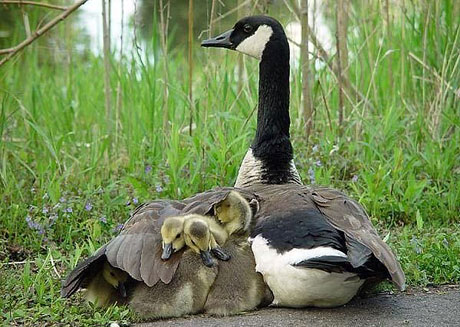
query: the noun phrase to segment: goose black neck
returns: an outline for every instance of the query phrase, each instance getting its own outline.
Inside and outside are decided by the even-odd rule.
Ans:
[[[290,170],[290,166],[293,155],[293,151],[290,139],[289,129],[290,125],[289,108],[289,47],[284,33],[278,38],[272,38],[263,52],[262,59],[260,63],[259,82],[259,95],[257,128],[256,135],[251,147],[255,157],[263,162],[267,173],[269,174],[268,179],[280,182],[286,182],[289,177],[287,174]]]

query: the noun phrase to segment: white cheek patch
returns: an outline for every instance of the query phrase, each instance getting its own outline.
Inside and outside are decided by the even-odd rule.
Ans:
[[[260,60],[262,58],[262,54],[268,41],[273,33],[273,31],[271,27],[267,25],[260,25],[256,31],[253,35],[245,39],[236,47],[236,51],[249,55],[256,58]]]

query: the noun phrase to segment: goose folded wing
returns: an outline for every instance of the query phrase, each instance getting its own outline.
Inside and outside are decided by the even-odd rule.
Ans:
[[[385,266],[389,273],[393,282],[401,290],[405,289],[405,276],[398,261],[388,245],[379,237],[368,216],[362,206],[342,193],[336,190],[327,188],[318,188],[310,190],[311,196],[317,207],[320,212],[325,215],[329,222],[336,228],[345,234],[349,259],[351,264],[355,267],[360,266],[370,257],[371,253]]]
[[[184,206],[181,201],[156,200],[137,208],[124,226],[119,235],[107,244],[106,256],[109,263],[114,266],[128,273],[133,279],[144,282],[150,287],[156,284],[160,280],[165,283],[169,283],[174,275],[180,260],[181,252],[175,254],[167,261],[161,260],[161,237],[160,230],[162,224],[167,217],[178,215]]]
[[[61,292],[61,296],[65,298],[69,297],[77,291],[81,287],[85,287],[87,283],[87,277],[92,276],[95,272],[99,270],[105,258],[106,244],[99,249],[95,253],[95,254],[83,261],[82,261],[76,266],[62,283]]]

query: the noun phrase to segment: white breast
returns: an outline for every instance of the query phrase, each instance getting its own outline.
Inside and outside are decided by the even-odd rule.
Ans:
[[[252,249],[256,263],[256,270],[262,274],[265,281],[273,293],[274,297],[273,305],[292,307],[305,307],[309,306],[322,307],[333,307],[343,305],[352,299],[356,294],[364,282],[356,274],[347,272],[341,273],[330,273],[322,270],[292,266],[302,261],[317,257],[328,255],[346,257],[346,254],[338,250],[328,247],[319,247],[311,249],[292,249],[281,254],[267,244],[267,240],[259,235],[252,239]]]
[[[264,182],[262,175],[264,171],[264,165],[262,161],[254,156],[251,148],[250,147],[244,158],[239,170],[237,178],[234,187],[247,187],[256,183]],[[291,160],[289,168],[290,178],[290,182],[298,184],[302,184],[300,177],[293,160]]]

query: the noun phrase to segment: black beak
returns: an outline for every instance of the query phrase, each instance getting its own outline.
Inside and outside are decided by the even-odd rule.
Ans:
[[[161,259],[166,260],[168,260],[171,256],[173,252],[173,250],[172,243],[165,243],[163,249],[162,256],[161,254]]]
[[[231,35],[234,30],[232,29],[228,31],[223,33],[216,37],[206,40],[202,41],[201,46],[206,47],[219,47],[223,48],[234,49],[235,47],[231,41],[230,38]]]
[[[126,290],[125,286],[123,282],[119,282],[118,289],[120,293],[120,295],[124,298],[128,297],[127,296]]]
[[[215,265],[214,261],[211,256],[210,251],[200,251],[200,255],[203,262],[207,267],[213,267]]]
[[[231,258],[230,255],[229,255],[223,251],[223,249],[219,247],[217,247],[213,249],[212,248],[211,252],[216,258],[223,261],[227,261]]]

